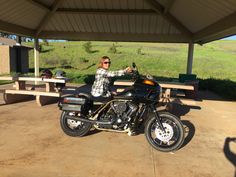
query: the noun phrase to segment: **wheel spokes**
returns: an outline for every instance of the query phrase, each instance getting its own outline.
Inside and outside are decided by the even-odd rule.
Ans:
[[[167,119],[163,119],[162,122],[162,124],[165,130],[165,132],[161,131],[160,128],[159,124],[156,122],[155,121],[151,127],[151,136],[155,144],[159,145],[160,146],[165,147],[174,145],[177,141],[179,137],[179,129],[175,122],[172,121]]]

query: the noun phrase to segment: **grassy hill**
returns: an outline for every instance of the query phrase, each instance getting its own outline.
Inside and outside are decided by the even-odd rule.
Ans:
[[[143,74],[148,73],[165,80],[170,80],[174,78],[178,78],[179,73],[186,73],[187,57],[188,44],[175,44],[153,43],[113,42],[91,42],[91,48],[87,47],[88,53],[83,46],[89,44],[84,41],[78,42],[51,42],[47,45],[46,43],[41,43],[40,63],[41,69],[46,68],[50,68],[54,72],[59,69],[66,71],[68,77],[72,79],[72,82],[79,83],[91,83],[100,57],[106,55],[110,57],[112,63],[111,70],[116,70],[131,65],[132,62],[136,62],[140,72]],[[193,66],[193,72],[200,80],[200,88],[211,90],[227,98],[236,100],[236,41],[222,40],[203,45],[204,46],[195,45]],[[30,67],[33,67],[33,50],[30,53]],[[31,42],[27,45],[33,45]]]
[[[177,79],[179,73],[186,73],[187,51],[188,46],[185,44],[175,44],[153,43],[130,43],[120,42],[116,43],[110,42],[91,42],[90,54],[86,52],[83,46],[86,42],[51,42],[48,46],[41,44],[40,63],[41,68],[54,68],[54,70],[62,67],[71,77],[75,77],[79,76],[83,78],[87,75],[94,74],[100,57],[106,55],[110,57],[112,62],[112,70],[123,68],[131,64],[132,62],[136,62],[140,69],[141,73],[149,73],[156,76],[165,77],[176,77]],[[195,45],[193,68],[193,73],[197,75],[200,78],[204,79],[208,78],[225,79],[236,81],[236,41],[217,41],[202,46],[198,45]],[[33,67],[33,51],[30,52],[30,66]],[[116,53],[108,51],[114,44],[116,51]],[[83,82],[83,80],[79,79],[74,82]],[[71,69],[64,69],[69,68]]]

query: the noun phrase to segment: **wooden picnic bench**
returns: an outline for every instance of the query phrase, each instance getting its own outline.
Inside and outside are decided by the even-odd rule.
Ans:
[[[38,105],[42,106],[53,102],[58,101],[59,97],[61,97],[61,93],[55,88],[55,83],[66,83],[68,79],[49,79],[45,78],[25,77],[0,77],[0,80],[4,80],[13,81],[15,82],[14,89],[7,89],[3,91],[3,96],[4,100],[7,104],[12,103],[18,102],[20,101],[32,99],[36,96],[36,101]],[[33,84],[27,85],[26,82],[29,82],[27,81],[41,83],[42,87],[38,87],[38,85]]]
[[[165,101],[170,99],[171,89],[177,89],[190,91],[194,91],[195,89],[193,85],[185,84],[186,83],[174,82],[158,82],[160,86],[164,89],[165,89],[162,95],[163,102],[164,101]],[[131,86],[135,83],[131,81],[118,80],[114,82],[114,85],[119,86]],[[121,89],[117,89],[117,92],[121,92],[125,89],[122,88]]]

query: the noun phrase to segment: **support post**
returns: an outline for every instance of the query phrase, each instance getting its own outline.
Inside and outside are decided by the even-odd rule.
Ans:
[[[38,77],[39,75],[39,42],[38,38],[35,38],[34,43],[34,63],[35,73],[35,77]],[[35,81],[35,85],[36,84],[39,82]]]
[[[186,74],[192,74],[192,69],[193,59],[194,47],[194,43],[192,42],[190,42],[188,46],[188,56],[187,65],[187,69]]]
[[[17,35],[16,38],[16,42],[20,44],[21,44],[22,40],[21,36]]]

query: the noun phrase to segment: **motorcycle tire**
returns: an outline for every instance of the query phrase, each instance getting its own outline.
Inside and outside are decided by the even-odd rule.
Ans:
[[[172,152],[177,150],[180,148],[184,141],[184,129],[182,124],[179,118],[169,113],[165,112],[160,112],[159,115],[161,119],[163,127],[165,128],[165,132],[163,134],[163,132],[158,125],[156,118],[157,117],[152,116],[146,123],[145,128],[145,135],[147,140],[149,144],[157,150],[164,152]]]
[[[66,115],[70,114],[72,112],[67,111],[63,111],[60,118],[60,123],[61,127],[65,134],[66,134],[70,136],[77,137],[77,136],[81,137],[87,134],[90,130],[92,126],[92,124],[90,123],[78,121],[71,120],[67,118],[66,119]]]

